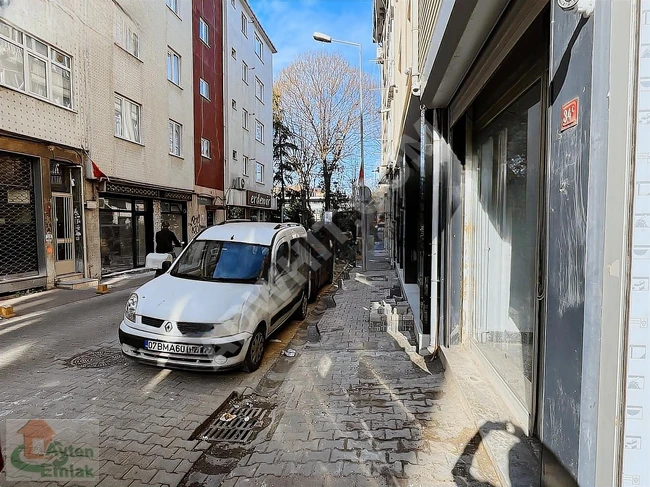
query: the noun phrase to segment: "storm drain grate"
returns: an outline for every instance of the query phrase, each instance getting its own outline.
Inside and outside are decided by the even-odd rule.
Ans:
[[[246,443],[252,441],[260,430],[264,427],[264,420],[267,416],[269,411],[266,409],[249,406],[244,406],[236,407],[234,406],[225,413],[217,416],[212,422],[208,424],[203,433],[199,434],[197,437],[203,440],[213,442],[224,441],[240,443]],[[228,422],[225,418],[232,418]]]
[[[121,351],[113,349],[101,349],[97,350],[90,350],[73,357],[67,361],[67,365],[82,368],[101,368],[114,366],[124,363],[124,358]]]

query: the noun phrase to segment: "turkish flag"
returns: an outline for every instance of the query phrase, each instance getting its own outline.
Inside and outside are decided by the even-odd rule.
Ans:
[[[92,173],[94,178],[100,181],[109,179],[99,168],[93,161],[91,161],[92,167]]]
[[[363,186],[365,185],[364,178],[364,167],[363,163],[361,163],[359,175],[359,183],[358,181],[359,186]]]

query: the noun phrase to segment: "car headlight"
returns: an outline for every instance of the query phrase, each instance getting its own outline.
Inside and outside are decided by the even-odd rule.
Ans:
[[[134,293],[131,294],[126,303],[124,316],[128,320],[132,322],[136,322],[136,311],[138,303],[138,295]]]

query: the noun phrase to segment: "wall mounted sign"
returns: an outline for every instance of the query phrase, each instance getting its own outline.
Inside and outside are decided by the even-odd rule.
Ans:
[[[564,104],[561,109],[561,122],[560,131],[562,132],[568,129],[577,125],[578,123],[579,111],[578,113],[579,107],[578,99],[577,97]]]
[[[271,208],[271,203],[272,199],[270,195],[263,194],[248,190],[247,189],[246,194],[247,205],[250,206],[266,208]]]

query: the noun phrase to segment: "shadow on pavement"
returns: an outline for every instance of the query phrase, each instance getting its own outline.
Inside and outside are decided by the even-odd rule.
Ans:
[[[471,471],[473,460],[483,441],[483,438],[492,432],[499,431],[506,432],[520,439],[509,451],[509,469],[508,473],[511,487],[530,487],[528,479],[521,479],[514,467],[516,463],[513,459],[517,458],[526,453],[527,449],[524,442],[526,436],[522,429],[510,423],[489,421],[485,423],[466,445],[460,457],[452,470],[452,474],[458,487],[498,487],[491,483],[482,481],[474,477]]]

